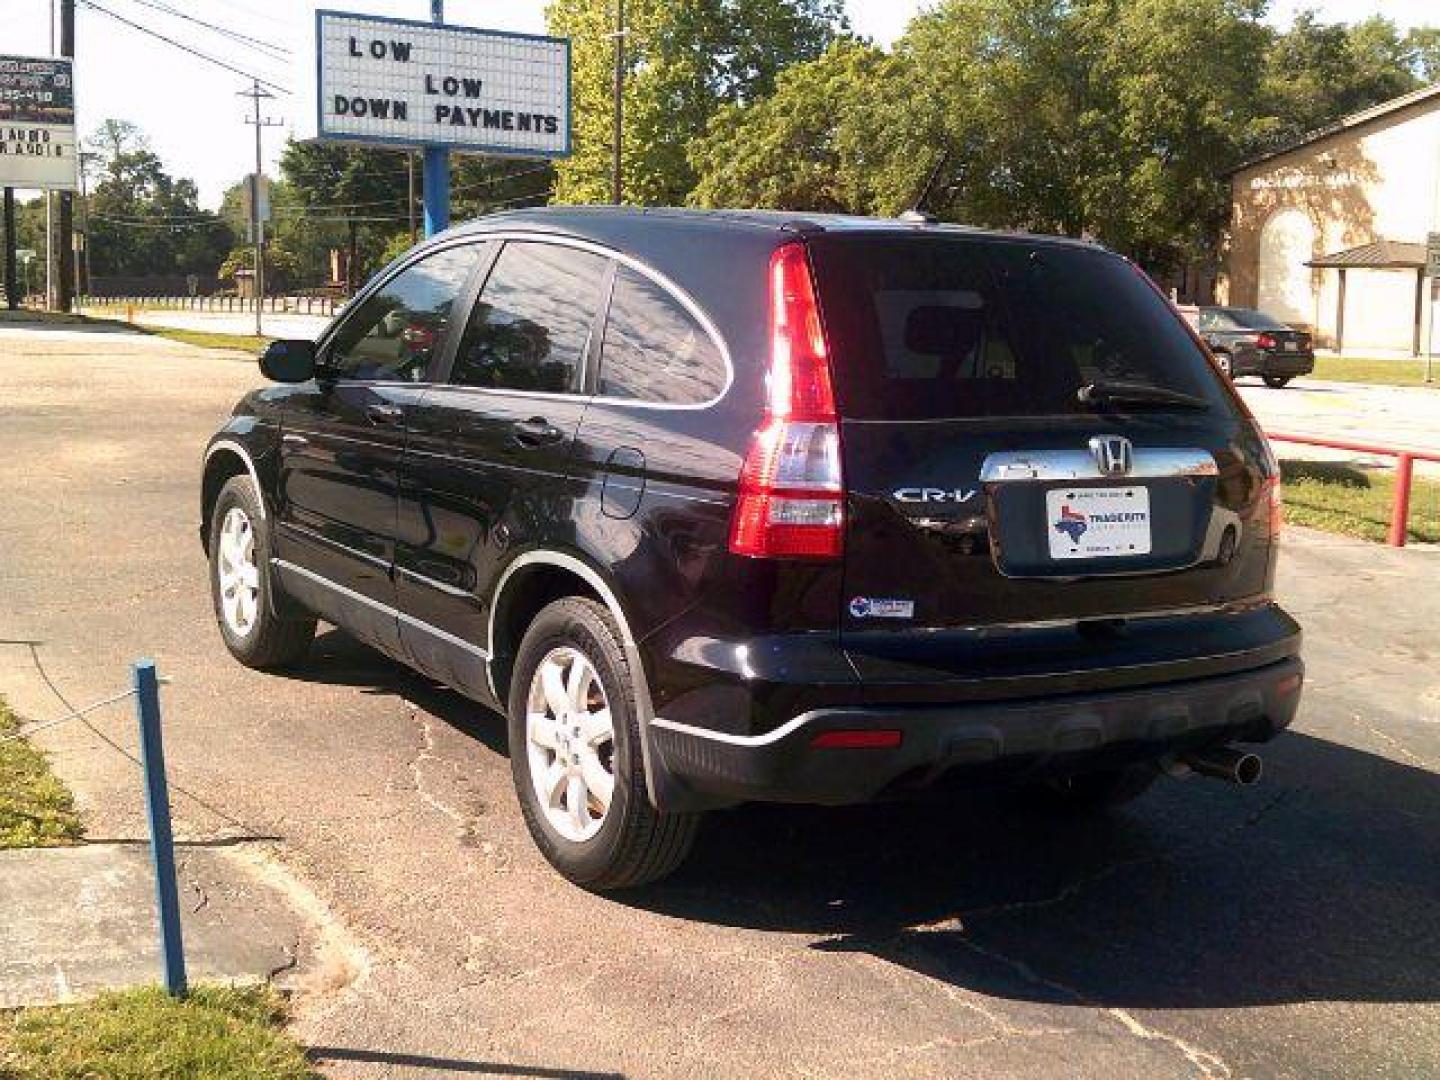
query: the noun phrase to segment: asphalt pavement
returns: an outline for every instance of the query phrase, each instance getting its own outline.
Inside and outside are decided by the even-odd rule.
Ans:
[[[201,446],[258,375],[251,360],[129,335],[0,329],[0,638],[40,644],[0,647],[0,691],[29,719],[104,696],[124,686],[130,660],[148,654],[173,681],[163,695],[180,836],[189,840],[266,838],[367,958],[299,998],[296,1031],[331,1075],[362,1078],[460,1075],[683,1077],[1416,1077],[1440,1073],[1440,552],[1395,550],[1293,529],[1281,564],[1280,596],[1306,627],[1309,683],[1297,727],[1266,750],[1267,778],[1255,789],[1170,781],[1108,820],[1054,821],[1005,796],[834,811],[755,807],[712,815],[690,863],[670,882],[625,896],[593,897],[558,879],[533,849],[513,802],[501,719],[327,629],[305,669],[286,678],[247,671],[227,657],[214,626],[196,531]],[[142,837],[144,809],[134,768],[104,740],[133,750],[133,718],[122,708],[41,734],[96,836]]]

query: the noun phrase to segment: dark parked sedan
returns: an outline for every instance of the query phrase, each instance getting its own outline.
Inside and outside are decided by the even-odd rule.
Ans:
[[[1315,367],[1311,334],[1297,330],[1258,310],[1246,308],[1217,306],[1198,308],[1198,329],[1215,356],[1220,368],[1233,379],[1243,375],[1259,375],[1270,388],[1281,389],[1294,377],[1311,373]]]

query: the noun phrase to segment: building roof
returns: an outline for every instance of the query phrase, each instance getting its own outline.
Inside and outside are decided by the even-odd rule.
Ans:
[[[1292,142],[1258,154],[1230,168],[1225,175],[1233,175],[1259,164],[1284,155],[1347,130],[1362,126],[1406,108],[1440,99],[1440,83],[1435,83],[1349,115],[1333,123],[1309,133]]]
[[[1426,266],[1426,244],[1382,240],[1326,255],[1308,261],[1305,265],[1315,268],[1417,269]]]

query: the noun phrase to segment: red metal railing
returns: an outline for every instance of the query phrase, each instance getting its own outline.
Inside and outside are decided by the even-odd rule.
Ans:
[[[1267,431],[1266,436],[1271,442],[1285,442],[1396,458],[1396,479],[1395,494],[1387,543],[1392,546],[1405,546],[1413,476],[1414,460],[1440,463],[1440,451],[1386,446],[1317,436],[1273,432]]]

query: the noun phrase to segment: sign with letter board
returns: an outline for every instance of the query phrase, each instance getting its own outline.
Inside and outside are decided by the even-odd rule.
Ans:
[[[75,190],[77,186],[77,158],[72,61],[67,58],[37,58],[0,55],[0,186],[54,190]]]
[[[378,145],[433,146],[505,156],[556,158],[570,153],[570,44],[563,39],[322,10],[316,14],[314,86],[316,105],[314,127],[303,135]]]

